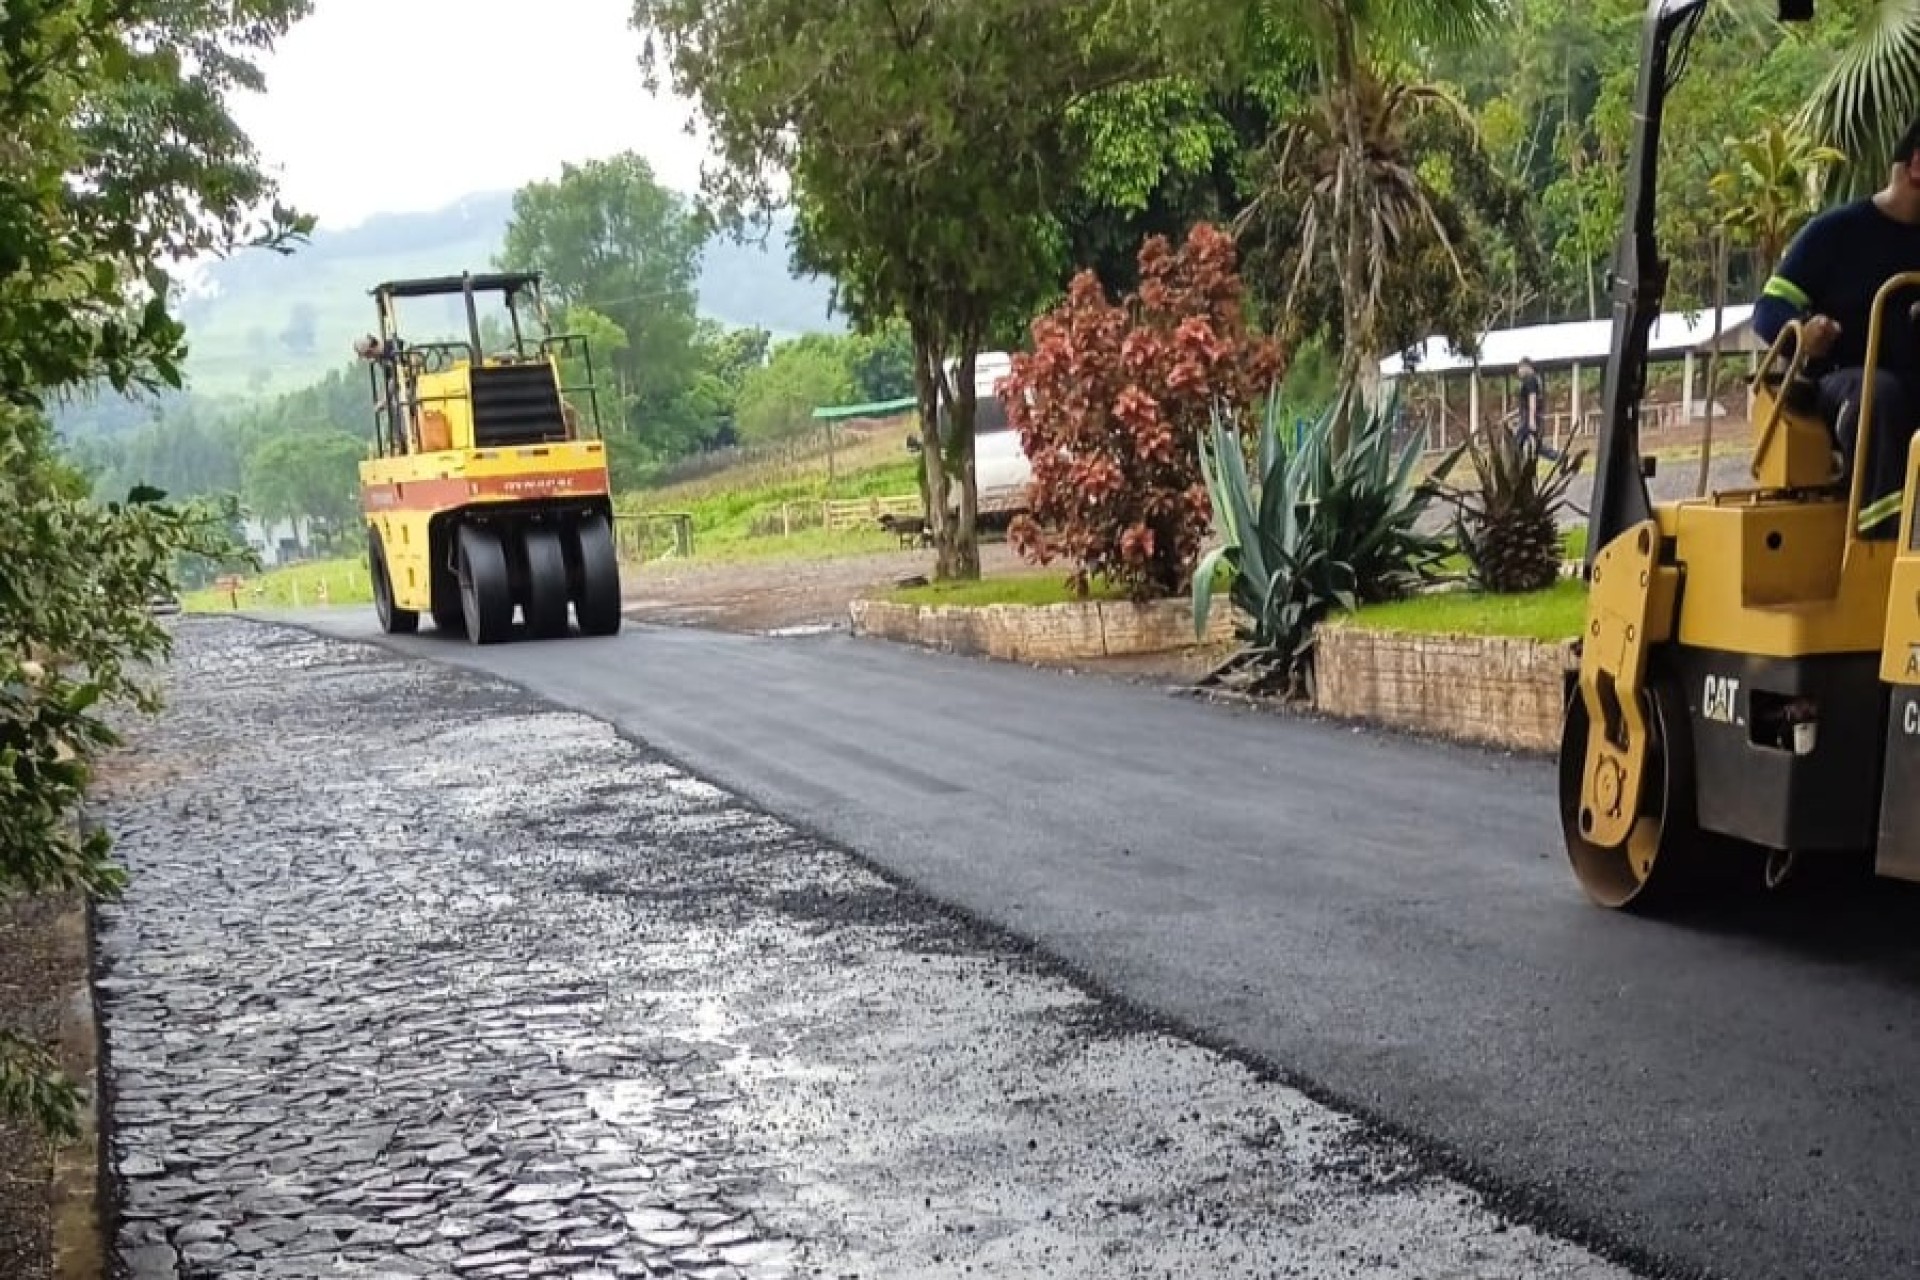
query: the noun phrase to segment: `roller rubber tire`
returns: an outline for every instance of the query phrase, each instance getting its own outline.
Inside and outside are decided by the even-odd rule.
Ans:
[[[497,643],[506,638],[511,630],[514,610],[506,553],[498,535],[490,529],[476,525],[461,525],[457,533],[457,560],[463,616],[469,641],[481,645]]]
[[[570,595],[565,551],[557,529],[544,525],[529,525],[520,534],[526,570],[526,594],[523,609],[528,631],[533,637],[545,639],[565,636],[568,632]]]
[[[412,634],[418,631],[419,615],[417,611],[402,609],[394,603],[390,576],[386,567],[383,542],[377,531],[370,531],[368,557],[376,612],[382,631],[387,634]]]
[[[608,636],[618,633],[622,623],[619,566],[610,525],[604,516],[596,515],[580,519],[573,528],[578,574],[573,600],[582,633],[593,636]]]
[[[433,569],[432,598],[430,612],[437,630],[451,633],[464,631],[465,624],[458,572],[450,565],[437,563]]]

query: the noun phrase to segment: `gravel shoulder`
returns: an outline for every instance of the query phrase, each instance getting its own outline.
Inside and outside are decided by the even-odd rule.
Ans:
[[[1627,1271],[1514,1220],[1413,1153],[1234,1058],[1200,1047],[1114,1003],[1018,942],[934,905],[854,856],[692,776],[591,717],[559,710],[501,681],[351,643],[233,619],[183,620],[168,715],[136,736],[133,769],[101,802],[132,878],[125,901],[102,911],[99,985],[114,1084],[110,1161],[122,1195],[116,1254],[125,1276],[697,1276],[720,1280],[796,1275],[1605,1278]]]
[[[84,960],[77,961],[61,943],[60,919],[71,905],[62,899],[40,897],[0,900],[0,1028],[52,1045],[59,1030],[61,1005],[67,993],[86,981]],[[0,1275],[13,1280],[45,1280],[53,1274],[53,1235],[51,1218],[52,1158],[47,1140],[26,1123],[0,1120]]]

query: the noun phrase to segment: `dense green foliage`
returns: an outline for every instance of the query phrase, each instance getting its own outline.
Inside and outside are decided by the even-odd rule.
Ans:
[[[835,278],[845,308],[864,329],[898,318],[911,334],[929,511],[938,550],[937,577],[974,577],[979,572],[973,451],[975,356],[995,336],[1025,318],[1056,280],[1059,258],[1056,213],[1071,191],[1075,137],[1065,118],[1075,103],[1117,77],[1135,58],[1106,5],[1031,5],[1022,0],[925,0],[907,5],[871,0],[826,8],[799,0],[749,0],[716,6],[699,0],[636,0],[635,23],[649,33],[646,64],[699,106],[722,163],[710,175],[710,195],[730,210],[760,211],[786,186],[800,213],[800,261]]]
[[[117,705],[154,706],[142,665],[166,654],[166,634],[146,613],[151,596],[171,590],[171,569],[182,552],[217,552],[224,544],[225,516],[168,507],[148,488],[110,505],[89,500],[86,482],[55,456],[43,411],[46,401],[99,382],[118,390],[178,385],[184,334],[171,313],[168,269],[186,257],[247,244],[281,246],[306,225],[271,203],[273,190],[223,104],[229,89],[259,86],[250,59],[306,10],[300,0],[234,0],[217,7],[177,0],[21,0],[0,20],[0,108],[8,123],[0,176],[0,545],[7,553],[0,571],[0,892],[110,893],[120,883],[102,834],[79,835],[76,812],[93,762],[115,741],[106,713]],[[27,1109],[54,1132],[72,1132],[77,1093],[56,1075],[44,1048],[0,1031],[0,1106]]]
[[[630,155],[579,165],[517,194],[503,262],[548,269],[576,327],[590,329],[619,484],[631,488],[697,452],[741,441],[740,400],[775,346],[766,333],[693,319],[692,275],[724,241],[708,214],[749,213],[778,193],[799,208],[799,261],[836,281],[841,303],[885,340],[843,339],[856,400],[916,393],[910,308],[946,319],[921,324],[929,395],[962,396],[945,363],[970,346],[1028,346],[1028,318],[1060,300],[1074,273],[1090,267],[1113,296],[1134,285],[1138,247],[1153,233],[1179,239],[1200,219],[1236,225],[1255,322],[1351,382],[1377,356],[1436,331],[1466,343],[1487,325],[1598,316],[1618,220],[1642,0],[1408,0],[1204,0],[1176,15],[1153,0],[1107,0],[1063,14],[995,0],[848,9],[831,18],[785,0],[726,6],[650,0],[635,11],[654,38],[657,67],[722,111],[715,207],[697,211]],[[1674,267],[1673,305],[1711,303],[1714,235],[1731,226],[1731,298],[1746,300],[1798,220],[1824,200],[1818,179],[1873,180],[1908,107],[1884,108],[1920,64],[1914,0],[1826,6],[1810,27],[1776,25],[1768,0],[1717,0],[1669,109],[1661,219]],[[144,408],[96,400],[78,456],[108,494],[145,480],[177,493],[248,492],[249,457],[274,435],[367,431],[364,370],[345,367],[306,390],[244,405],[165,397]],[[957,431],[926,459],[941,470],[958,529],[968,441]],[[305,340],[296,297],[261,335],[277,351]],[[767,404],[770,378],[796,395],[792,358],[751,394]]]
[[[801,340],[778,347],[767,364],[749,372],[743,382],[738,403],[738,427],[741,438],[750,443],[771,443],[801,435],[811,427],[813,409],[851,402],[855,392],[850,364],[833,339]]]
[[[693,209],[657,182],[647,161],[627,152],[608,160],[566,166],[557,181],[532,183],[518,192],[498,265],[508,270],[536,270],[544,273],[550,304],[591,309],[615,325],[622,339],[616,349],[600,352],[600,365],[627,411],[617,426],[638,437],[651,455],[674,456],[697,444],[713,425],[691,410],[688,399],[698,372],[687,358],[697,334],[695,278],[707,231]]]
[[[1427,63],[1434,80],[1454,86],[1473,110],[1487,144],[1504,169],[1524,183],[1549,272],[1538,293],[1518,292],[1503,304],[1501,318],[1577,319],[1606,314],[1605,273],[1619,225],[1640,34],[1646,10],[1643,0],[1594,0],[1574,6],[1559,0],[1511,0],[1512,17],[1482,46]],[[1713,255],[1707,250],[1720,216],[1708,190],[1712,177],[1737,163],[1736,147],[1770,124],[1839,148],[1872,186],[1885,181],[1887,151],[1920,105],[1913,93],[1835,134],[1815,119],[1824,81],[1890,11],[1905,10],[1910,26],[1920,10],[1911,0],[1876,0],[1875,4],[1823,3],[1811,25],[1774,22],[1774,0],[1716,0],[1692,43],[1685,75],[1669,101],[1661,173],[1660,230],[1673,258],[1672,299],[1682,305],[1710,302]],[[1751,249],[1734,259],[1734,296],[1748,299],[1771,262]],[[1909,61],[1920,46],[1919,26],[1907,35]],[[1897,46],[1881,43],[1879,58],[1897,57]]]

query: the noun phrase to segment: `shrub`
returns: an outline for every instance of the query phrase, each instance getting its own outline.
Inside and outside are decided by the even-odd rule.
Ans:
[[[1009,533],[1021,555],[1041,565],[1063,557],[1076,565],[1068,583],[1083,597],[1092,578],[1103,578],[1137,601],[1182,592],[1209,529],[1209,503],[1197,447],[1214,413],[1238,426],[1279,376],[1283,363],[1277,345],[1248,331],[1232,240],[1217,228],[1199,223],[1176,253],[1163,236],[1147,240],[1139,255],[1141,284],[1119,304],[1109,302],[1093,272],[1076,275],[1064,303],[1032,324],[1034,351],[1015,355],[1000,395],[1033,468],[1029,513],[1017,519]]]
[[[1216,419],[1200,450],[1214,515],[1225,533],[1225,543],[1202,558],[1192,578],[1196,633],[1205,633],[1219,565],[1229,567],[1231,600],[1251,621],[1240,637],[1247,650],[1272,666],[1289,697],[1310,691],[1313,629],[1330,612],[1404,597],[1438,576],[1437,565],[1448,549],[1445,539],[1419,532],[1416,526],[1436,493],[1431,485],[1412,481],[1421,449],[1417,437],[1395,450],[1392,427],[1398,415],[1398,393],[1370,413],[1346,390],[1291,443],[1284,436],[1278,395],[1271,397],[1256,442],[1256,469],[1251,474],[1233,421]],[[1337,451],[1333,443],[1343,424],[1347,429],[1347,447]]]
[[[1533,441],[1522,444],[1504,428],[1494,427],[1474,434],[1464,446],[1477,481],[1474,489],[1447,488],[1441,494],[1455,510],[1454,529],[1461,550],[1468,560],[1474,585],[1490,593],[1509,594],[1543,590],[1556,582],[1563,557],[1563,541],[1556,514],[1585,454],[1564,453],[1543,469]],[[1458,450],[1436,474],[1445,475],[1459,455]]]
[[[148,611],[151,598],[174,591],[171,569],[180,554],[203,554],[222,561],[234,553],[220,510],[176,510],[161,504],[154,490],[136,490],[125,504],[98,504],[86,498],[86,481],[54,457],[45,421],[24,410],[0,406],[0,545],[9,549],[0,573],[0,891],[111,896],[125,882],[102,832],[80,833],[76,820],[93,761],[118,741],[106,717],[119,704],[151,712],[159,702],[147,668],[169,652],[169,635]],[[60,1075],[44,1046],[0,1029],[0,1114],[27,1114],[58,1137],[74,1134],[78,1088]]]

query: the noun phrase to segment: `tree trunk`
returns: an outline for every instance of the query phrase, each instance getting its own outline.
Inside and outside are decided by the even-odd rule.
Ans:
[[[922,427],[922,495],[926,518],[936,551],[935,579],[949,578],[954,538],[947,500],[948,480],[944,464],[946,445],[940,423],[940,407],[945,399],[941,344],[930,326],[916,320],[910,322],[916,390]]]
[[[1370,408],[1379,402],[1381,380],[1374,345],[1374,326],[1368,286],[1368,246],[1365,235],[1369,169],[1361,118],[1359,58],[1352,18],[1343,4],[1327,8],[1334,27],[1334,75],[1329,95],[1344,144],[1345,181],[1340,184],[1341,278],[1343,323],[1341,372],[1344,380],[1358,392],[1361,404]],[[1344,454],[1350,442],[1350,423],[1344,415],[1335,423],[1332,444],[1336,455]]]
[[[948,443],[947,472],[959,480],[958,517],[955,530],[950,576],[956,579],[977,580],[981,575],[978,541],[978,500],[974,437],[977,403],[976,373],[980,336],[970,328],[960,336],[954,391],[954,409]]]

